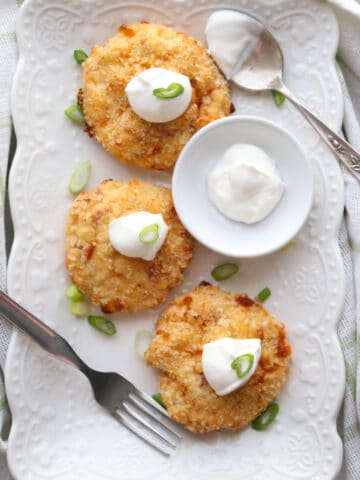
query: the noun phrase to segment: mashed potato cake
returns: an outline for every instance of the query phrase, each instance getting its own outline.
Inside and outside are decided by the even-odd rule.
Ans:
[[[180,296],[173,301],[162,314],[157,322],[156,335],[145,354],[148,364],[160,370],[160,393],[171,417],[191,431],[199,433],[203,433],[223,428],[236,429],[244,427],[266,409],[280,392],[288,376],[291,350],[284,327],[261,306],[244,294],[236,294],[223,291],[211,285],[204,285]],[[262,352],[258,367],[246,385],[225,396],[218,396],[207,382],[202,370],[202,345],[224,337],[241,338],[260,338],[262,343]]]
[[[162,169],[173,166],[184,145],[197,130],[212,121],[230,114],[231,103],[229,85],[202,44],[191,37],[159,24],[137,23],[132,25],[122,25],[116,35],[110,38],[104,46],[97,46],[92,49],[89,57],[83,64],[83,87],[80,98],[89,132],[113,155],[119,160],[125,163],[149,168]],[[140,118],[130,107],[125,90],[127,84],[134,76],[151,67],[159,67],[175,71],[188,76],[191,82],[193,92],[189,107],[178,119],[164,123],[150,123]]]
[[[71,206],[68,217],[66,233],[66,266],[72,281],[84,295],[88,297],[106,313],[117,311],[136,311],[157,306],[165,300],[170,289],[182,280],[184,270],[190,262],[192,257],[193,241],[177,217],[173,204],[170,189],[135,180],[128,182],[108,180],[101,183],[97,189],[80,193]],[[138,211],[147,211],[151,213],[161,213],[169,229],[165,242],[153,260],[148,262],[140,258],[126,257],[113,248],[109,240],[109,224],[113,219]]]

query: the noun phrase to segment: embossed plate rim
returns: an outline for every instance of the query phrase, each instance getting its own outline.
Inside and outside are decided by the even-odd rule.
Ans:
[[[24,247],[26,229],[22,233],[21,216],[16,200],[16,174],[19,170],[26,154],[24,147],[26,146],[24,129],[20,125],[20,112],[17,107],[16,95],[19,91],[22,71],[25,64],[25,51],[24,44],[26,40],[20,31],[21,15],[25,15],[25,9],[34,2],[27,1],[21,11],[18,21],[18,34],[21,48],[20,57],[12,94],[12,101],[15,125],[19,141],[10,182],[10,193],[16,233],[9,268],[9,291],[19,300],[19,291],[16,287],[17,280],[15,260],[20,257],[20,252]],[[10,403],[15,413],[13,427],[10,435],[8,456],[10,468],[19,480],[28,478],[25,471],[19,470],[17,464],[17,456],[19,452],[17,445],[23,435],[23,426],[18,420],[22,406],[21,401],[16,392],[19,388],[16,384],[14,371],[18,356],[24,354],[24,350],[33,349],[30,342],[17,333],[13,333],[6,368],[7,385]],[[342,263],[336,237],[337,231],[341,220],[340,209],[341,205],[337,205],[335,220],[332,225],[330,239],[326,238],[330,242],[329,250],[338,268],[339,282],[339,291],[337,301],[334,307],[335,313],[330,317],[331,329],[330,345],[334,346],[334,355],[340,362],[342,358],[340,346],[336,336],[336,319],[339,315],[344,294],[344,273],[341,267]],[[338,374],[338,387],[331,408],[331,415],[332,423],[329,427],[331,438],[337,447],[335,468],[328,475],[336,474],[335,470],[340,468],[341,460],[341,441],[336,432],[336,417],[343,396],[344,378],[344,372],[342,369]],[[262,0],[253,4],[265,8],[270,4],[270,0]],[[292,5],[296,2],[282,1],[281,4]],[[98,4],[94,0],[86,3],[90,6]],[[342,185],[338,184],[338,190],[342,196]],[[174,5],[180,6],[182,2],[174,0]],[[213,474],[206,474],[206,478],[215,478]],[[238,5],[243,5],[247,2],[239,0]],[[335,47],[331,54],[331,59],[334,59]],[[149,2],[133,2],[139,4],[144,5]],[[336,101],[340,101],[342,110],[342,96]],[[26,293],[23,288],[22,294],[26,299]],[[204,8],[204,1],[198,9]],[[230,0],[227,5],[235,5]],[[49,415],[49,411],[45,411],[43,415]],[[330,477],[321,475],[321,479]],[[278,472],[279,476],[283,477],[283,473]],[[335,172],[340,171],[335,168]],[[200,475],[196,475],[199,480]]]

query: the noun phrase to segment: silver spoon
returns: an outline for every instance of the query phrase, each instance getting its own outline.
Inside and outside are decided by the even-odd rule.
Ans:
[[[351,145],[339,136],[323,122],[294,96],[284,84],[282,79],[283,71],[283,56],[279,45],[271,33],[256,19],[248,15],[244,14],[249,22],[256,22],[258,29],[260,25],[262,31],[255,49],[251,51],[246,59],[233,72],[229,78],[240,87],[250,91],[257,91],[275,90],[283,94],[296,107],[319,134],[327,144],[338,159],[342,161],[355,177],[360,181],[360,153],[355,150]]]

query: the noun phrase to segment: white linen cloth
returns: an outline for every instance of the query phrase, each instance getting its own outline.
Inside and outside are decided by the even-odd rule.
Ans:
[[[357,370],[358,360],[360,353],[359,335],[360,329],[360,191],[359,184],[348,172],[344,171],[345,187],[345,209],[344,220],[339,236],[340,247],[343,254],[346,274],[346,300],[344,310],[339,323],[338,332],[346,363],[346,389],[342,411],[339,417],[339,428],[344,444],[344,461],[339,480],[360,480],[360,432],[359,425],[360,405],[355,402],[360,394],[360,374]],[[14,22],[18,8],[23,0],[0,0],[0,288],[6,290],[5,228],[9,228],[4,222],[4,205],[6,178],[10,145],[11,123],[9,98],[11,82],[16,64],[17,51]],[[338,17],[341,35],[338,56],[341,67],[340,76],[343,82],[345,105],[344,132],[351,144],[360,151],[360,0],[333,0],[329,1]],[[10,335],[10,327],[0,322],[0,366],[3,368]],[[10,480],[10,475],[7,469],[5,455],[0,455],[0,480]],[[0,413],[2,406],[3,386],[0,379]]]
[[[360,387],[360,374],[358,367],[360,356],[360,344],[359,340],[360,328],[360,189],[359,182],[344,170],[345,190],[345,204],[344,221],[339,236],[340,247],[343,255],[346,277],[346,294],[344,310],[338,326],[338,333],[345,359],[346,373],[346,387],[342,411],[339,420],[339,428],[344,444],[344,459],[341,479],[352,480],[360,479],[360,405],[359,401]],[[340,77],[342,81],[344,93],[345,111],[343,129],[348,141],[360,152],[360,58],[359,54],[360,42],[360,1],[350,0],[332,0],[331,2],[338,18],[340,29],[340,39],[338,53],[338,60],[341,68]]]
[[[11,131],[10,105],[9,100],[11,83],[17,60],[17,49],[15,33],[15,18],[18,10],[18,6],[15,0],[0,0],[0,288],[6,290],[6,268],[5,219],[4,215],[5,209],[5,192]],[[9,342],[11,330],[9,326],[2,323],[0,325],[0,367],[4,366],[7,348]],[[7,480],[11,479],[7,466],[5,454],[0,454],[0,480]],[[0,377],[0,398],[3,398],[4,390],[2,381]],[[0,414],[1,423],[3,420],[3,415],[4,411],[2,407]],[[3,408],[3,402],[0,401]]]

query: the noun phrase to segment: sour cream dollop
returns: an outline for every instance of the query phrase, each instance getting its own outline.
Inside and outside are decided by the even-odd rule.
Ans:
[[[163,218],[162,214],[154,214],[149,212],[141,211],[120,217],[112,221],[109,226],[109,237],[111,245],[121,254],[130,257],[141,258],[145,260],[153,260],[163,244],[169,229]],[[154,224],[158,224],[158,237],[154,243],[143,243],[139,237],[142,230],[147,227]]]
[[[261,343],[260,339],[244,339],[222,338],[203,345],[202,360],[202,364],[203,372],[209,384],[218,396],[226,395],[246,384],[255,372],[261,355]],[[239,378],[237,372],[231,366],[234,360],[239,357],[250,354],[253,355],[253,363],[250,370],[243,378]]]
[[[281,180],[275,162],[264,151],[255,145],[247,144],[235,144],[227,149],[208,176],[208,194],[211,201],[223,215],[233,220],[250,224],[263,220],[273,210],[280,200],[285,188],[284,184]]]
[[[263,27],[260,22],[256,22],[248,16],[233,10],[220,10],[209,16],[205,30],[208,48],[215,61],[226,77],[230,79],[232,72],[236,71],[255,49],[260,37]]]
[[[192,95],[192,88],[188,77],[176,72],[161,68],[151,68],[142,72],[129,81],[125,89],[130,105],[136,114],[148,122],[157,123],[167,122],[175,119],[182,115],[189,105]],[[153,94],[153,90],[159,88],[168,88],[171,83],[177,83],[182,85],[184,89],[183,93],[173,98],[159,98]]]

